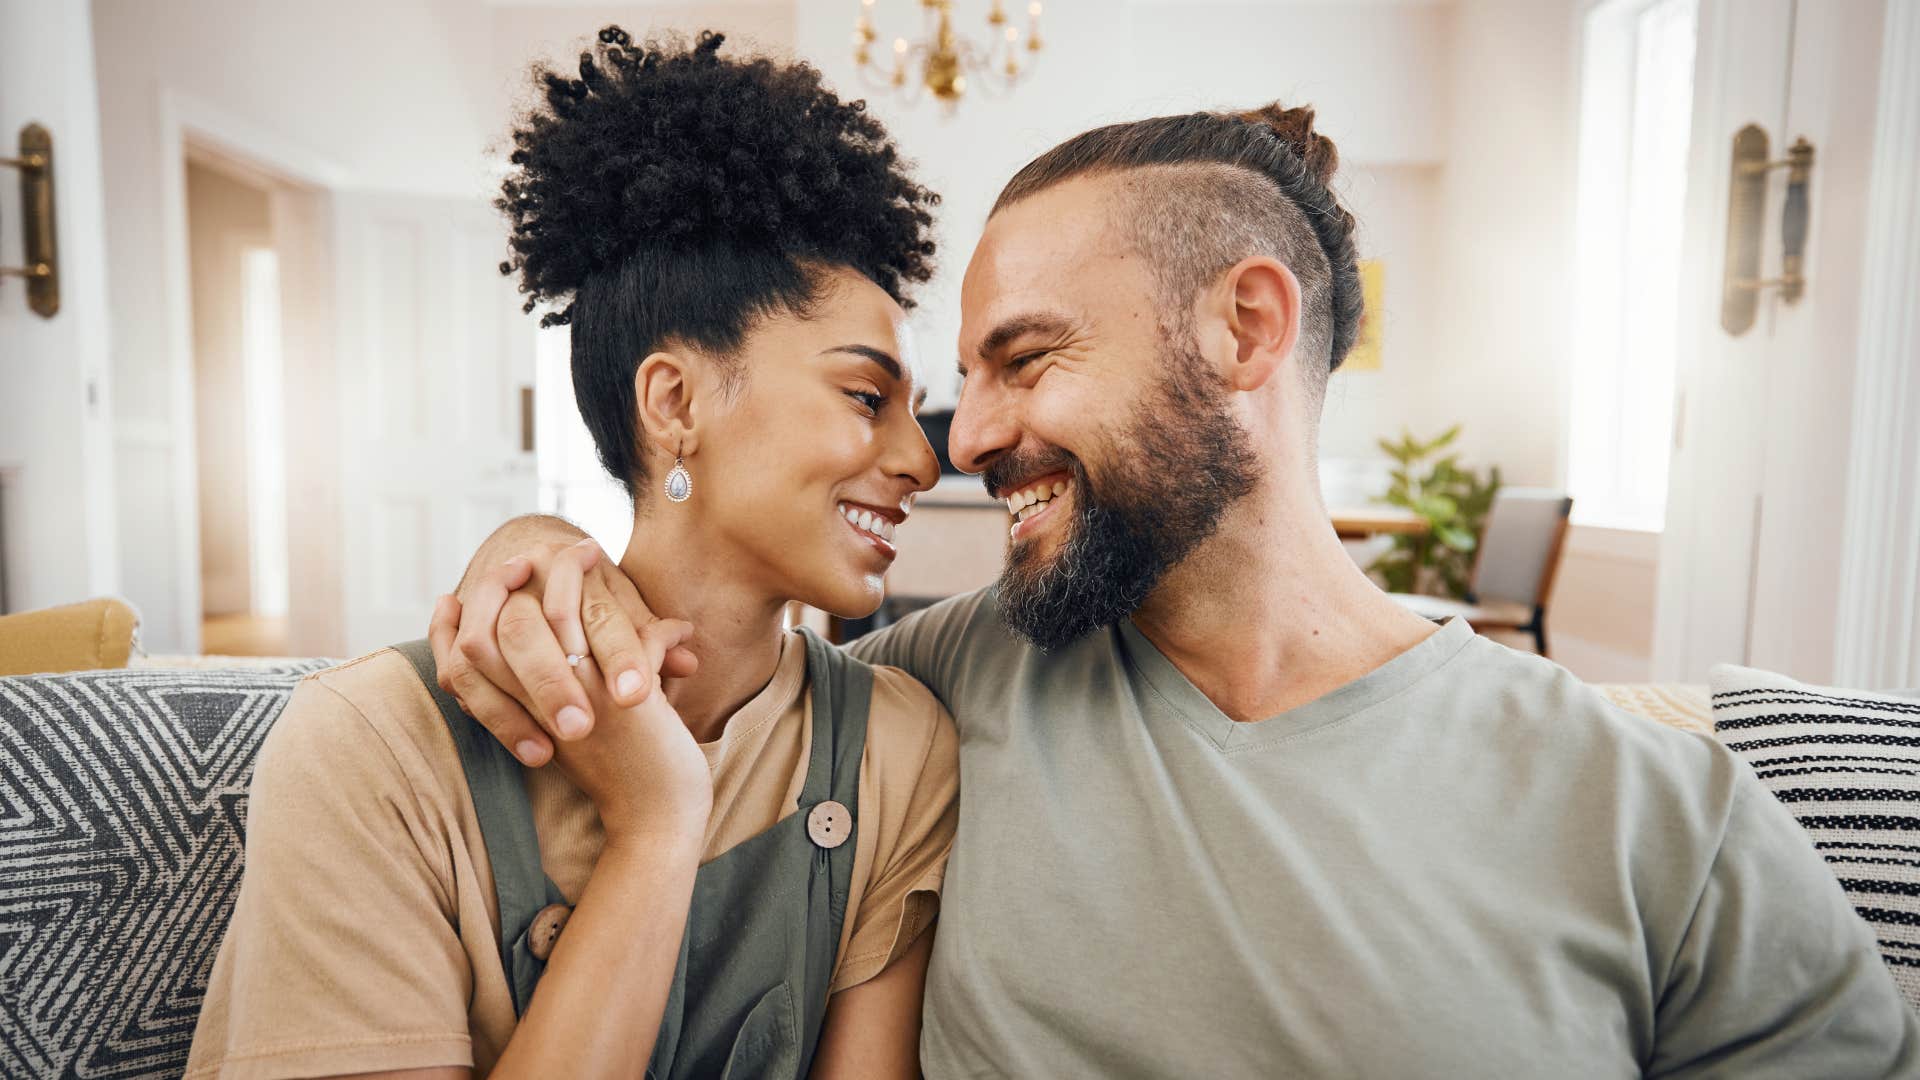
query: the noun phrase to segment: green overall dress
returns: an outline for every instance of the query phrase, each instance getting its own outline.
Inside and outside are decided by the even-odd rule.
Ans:
[[[809,1070],[827,1007],[829,987],[846,911],[855,848],[851,840],[872,683],[872,669],[803,629],[812,702],[812,749],[797,812],[698,869],[679,958],[647,1075],[652,1080],[717,1077],[804,1077]],[[567,900],[543,870],[520,762],[437,685],[432,653],[423,640],[395,646],[410,661],[449,725],[466,773],[494,877],[500,920],[500,949],[518,1017],[524,1015],[546,963],[534,955],[528,937],[538,912]]]

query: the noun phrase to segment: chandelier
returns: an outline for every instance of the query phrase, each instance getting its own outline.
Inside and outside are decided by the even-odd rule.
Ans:
[[[853,35],[854,61],[869,80],[881,80],[912,101],[929,92],[951,110],[965,94],[972,74],[976,83],[999,91],[1012,87],[1026,71],[1020,55],[1023,51],[1031,57],[1043,48],[1039,22],[1042,4],[1037,0],[1028,3],[1028,24],[1024,34],[1007,17],[1001,0],[994,0],[987,16],[988,34],[984,45],[961,35],[952,27],[951,0],[921,0],[923,26],[922,39],[913,43],[904,37],[894,38],[891,69],[874,62],[872,46],[877,37],[874,21],[875,0],[863,0]],[[910,83],[909,68],[917,72]]]

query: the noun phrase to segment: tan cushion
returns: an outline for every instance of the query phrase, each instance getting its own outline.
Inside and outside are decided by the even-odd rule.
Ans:
[[[1623,684],[1591,684],[1595,690],[1615,705],[1629,712],[1675,728],[1709,735],[1713,734],[1708,686],[1701,684]]]
[[[0,617],[0,677],[127,667],[139,621],[137,612],[122,599],[108,597]]]
[[[1424,617],[1435,620],[1459,616],[1479,630],[1523,627],[1532,621],[1532,609],[1525,604],[1497,601],[1480,604],[1471,604],[1446,598],[1414,594],[1392,593],[1392,598],[1406,608]]]

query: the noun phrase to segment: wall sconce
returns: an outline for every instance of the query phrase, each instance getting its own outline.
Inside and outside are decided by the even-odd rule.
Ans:
[[[0,165],[19,168],[25,255],[25,266],[0,266],[0,278],[16,276],[25,278],[29,308],[43,317],[51,317],[59,310],[59,284],[55,221],[52,142],[50,133],[39,124],[29,124],[20,131],[18,158],[0,158]]]

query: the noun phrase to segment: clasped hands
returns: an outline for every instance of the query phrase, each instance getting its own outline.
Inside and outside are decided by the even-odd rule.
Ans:
[[[702,830],[711,809],[711,776],[699,746],[668,701],[661,679],[690,677],[698,663],[685,644],[693,632],[690,622],[655,618],[632,583],[593,540],[547,542],[471,576],[458,595],[442,596],[436,604],[428,635],[442,687],[528,767],[554,762],[594,803],[609,836]]]

